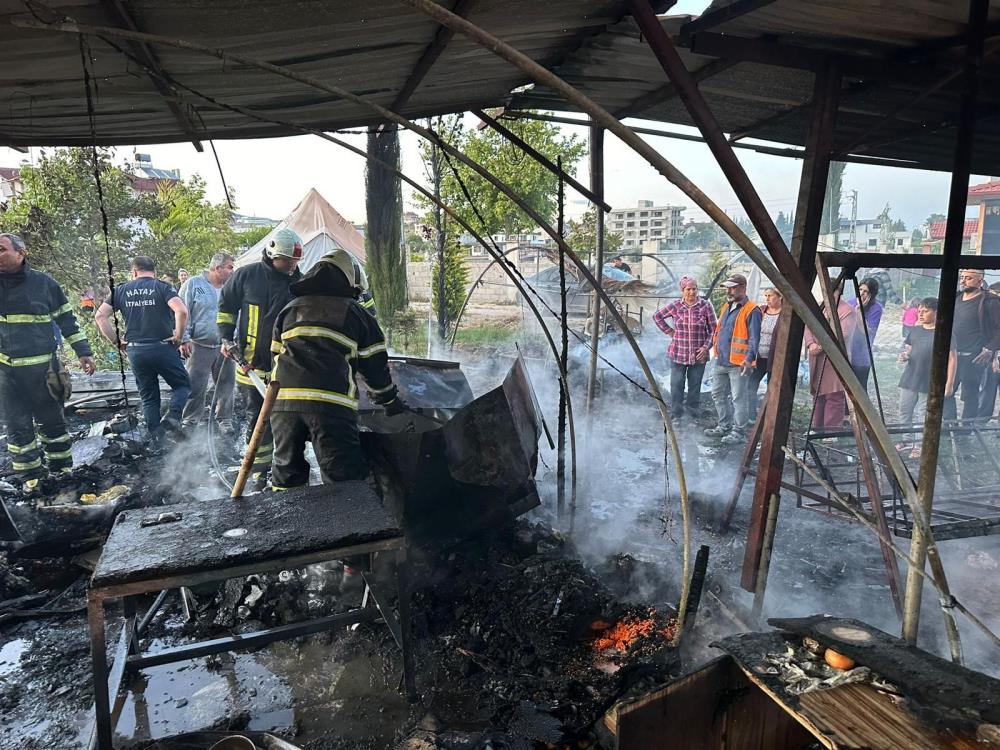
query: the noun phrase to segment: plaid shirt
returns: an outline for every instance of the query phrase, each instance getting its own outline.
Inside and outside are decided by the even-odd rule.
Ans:
[[[653,320],[660,330],[673,337],[667,349],[668,359],[678,364],[688,365],[697,364],[696,351],[712,341],[716,323],[716,315],[710,303],[702,297],[694,305],[689,306],[680,299],[673,301],[653,314]],[[673,327],[669,326],[666,321],[669,317],[673,319]]]

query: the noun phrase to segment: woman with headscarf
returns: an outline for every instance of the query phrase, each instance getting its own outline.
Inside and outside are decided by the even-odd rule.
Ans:
[[[864,317],[864,322],[859,317],[857,334],[854,338],[852,347],[849,353],[852,368],[866,390],[872,365],[870,349],[875,340],[876,335],[883,313],[883,306],[878,300],[879,286],[878,281],[873,278],[865,278],[859,283],[860,298],[849,302],[853,307],[860,308]],[[867,326],[867,340],[864,334]]]
[[[709,355],[716,323],[716,315],[710,303],[698,295],[698,283],[693,277],[683,276],[680,281],[681,298],[671,302],[654,314],[653,319],[658,328],[672,338],[667,350],[671,373],[671,413],[674,419],[681,419],[685,413],[684,389],[687,385],[686,414],[693,419],[697,418],[700,407],[701,385]],[[669,318],[674,325],[666,323]]]

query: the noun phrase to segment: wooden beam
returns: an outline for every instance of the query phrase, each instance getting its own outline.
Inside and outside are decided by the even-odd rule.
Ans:
[[[439,59],[454,36],[455,32],[451,29],[443,25],[439,25],[432,40],[414,66],[406,81],[400,89],[389,108],[393,111],[399,112],[419,86],[435,63]],[[463,18],[475,0],[456,0],[451,12]]]
[[[861,253],[831,251],[821,253],[827,266],[853,269],[864,268],[942,269],[944,262],[944,256],[939,254]],[[1000,256],[962,255],[960,259],[960,268],[987,270],[1000,270]]]
[[[763,243],[779,270],[792,274],[797,272],[786,245],[749,177],[733,151],[713,113],[692,79],[671,39],[645,0],[629,0],[628,4],[636,23],[653,53],[671,82],[677,87],[678,95],[726,177]]]
[[[774,0],[736,0],[728,5],[706,13],[682,26],[680,30],[680,38],[688,38],[695,33],[703,32],[753,12],[774,2]]]
[[[619,119],[636,116],[643,112],[676,96],[677,91],[673,83],[668,83],[656,89],[640,96],[614,114]],[[721,58],[704,65],[690,74],[695,82],[701,82],[733,67],[737,62]]]
[[[990,0],[971,0],[968,25],[969,37],[966,49],[959,127],[957,131],[938,299],[939,304],[933,342],[924,427],[920,471],[917,485],[920,507],[926,521],[930,522],[936,478],[948,365],[957,292],[958,273],[962,263],[962,243],[974,141],[981,68],[983,63],[985,26],[989,12]],[[912,644],[917,641],[923,585],[922,570],[929,555],[932,568],[939,585],[947,586],[936,547],[920,527],[915,527],[910,553],[917,564],[910,567],[907,579],[903,631],[902,636]],[[945,618],[953,659],[960,662],[962,656],[953,616]]]
[[[169,76],[163,68],[156,53],[149,44],[139,41],[126,42],[143,66],[146,74],[164,100],[180,126],[198,152],[203,152],[203,147],[196,127],[180,103],[179,98],[169,81]],[[117,23],[132,31],[141,31],[125,4],[125,0],[102,0],[102,4]]]
[[[789,44],[762,37],[755,38],[703,32],[690,37],[689,49],[697,54],[788,68],[818,71],[829,61],[838,65],[844,75],[865,79],[890,80],[923,84],[941,74],[941,69],[925,63],[915,63],[901,62],[894,58],[885,59],[874,56],[853,55],[833,53],[820,49]]]
[[[482,110],[475,109],[470,111],[477,116],[482,122],[519,148],[550,172],[566,182],[590,201],[601,208],[603,212],[608,212],[613,209],[596,193],[589,189],[559,167],[516,134]]]
[[[919,169],[930,169],[917,162],[854,154],[838,157],[838,161],[879,166],[900,167]],[[760,144],[748,144],[736,142],[730,144],[732,148],[748,150],[763,154],[788,158],[801,159],[805,158],[805,150],[797,147],[777,147]],[[700,143],[706,143],[706,139],[702,136],[646,127],[630,126],[631,130],[637,134],[655,136]],[[507,112],[512,117],[588,127],[588,121],[560,116],[521,111]]]
[[[759,461],[750,513],[750,520],[741,578],[741,586],[748,591],[756,591],[768,509],[772,495],[780,492],[784,465],[783,447],[788,441],[804,328],[803,321],[786,306],[781,315],[778,334],[772,343],[773,362],[767,392]],[[829,171],[830,153],[841,83],[839,71],[833,66],[816,78],[813,96],[813,113],[800,183],[793,235],[792,253],[807,283],[811,284],[815,274],[815,256]]]

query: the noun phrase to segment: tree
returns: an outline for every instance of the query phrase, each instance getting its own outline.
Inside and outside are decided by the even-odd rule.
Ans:
[[[460,117],[441,119],[441,136],[446,142],[462,151],[512,188],[515,193],[550,223],[554,224],[557,211],[558,178],[530,156],[492,129],[466,130],[462,128]],[[503,194],[472,170],[451,156],[443,165],[441,192],[442,199],[470,224],[485,235],[526,232],[535,228],[535,222]],[[514,120],[503,124],[554,164],[561,157],[563,170],[570,174],[586,152],[585,142],[575,136],[565,137],[556,125],[534,120]],[[482,221],[469,204],[452,170],[452,164],[465,185]],[[426,165],[430,146],[425,143],[420,147]],[[418,198],[420,204],[427,207],[427,200]]]
[[[228,203],[211,204],[206,198],[204,179],[196,175],[186,182],[173,182],[161,181],[158,185],[156,196],[158,215],[149,220],[150,235],[139,242],[139,252],[154,258],[160,267],[168,269],[183,267],[191,272],[206,267],[212,256],[218,251],[231,251],[236,243],[236,235],[230,227],[231,213]]]
[[[392,320],[396,312],[406,305],[406,260],[401,241],[402,199],[400,179],[395,173],[379,165],[375,159],[398,169],[400,153],[399,134],[395,128],[387,127],[380,130],[372,129],[368,135],[367,150],[369,157],[366,169],[366,193],[367,227],[365,235],[367,258],[366,269],[372,293],[377,303],[380,316],[385,320]]]
[[[159,210],[152,196],[134,193],[131,186],[131,174],[113,164],[110,149],[97,149],[97,161],[104,197],[103,205],[108,221],[108,252],[103,238],[101,205],[95,184],[93,153],[90,148],[68,148],[42,154],[37,164],[21,167],[24,192],[12,198],[7,209],[0,216],[0,231],[16,232],[26,240],[32,266],[53,275],[70,296],[92,289],[97,293],[107,286],[107,251],[114,269],[127,270],[129,258],[148,221],[158,214]]]
[[[721,231],[714,222],[698,222],[687,228],[681,243],[681,249],[690,252],[717,249],[719,245],[719,235]]]
[[[585,258],[596,257],[597,222],[596,209],[592,207],[577,221],[573,220],[569,221],[566,227],[566,242],[572,249]],[[605,259],[612,257],[617,254],[625,239],[620,234],[609,232],[605,222],[604,233],[604,255]]]
[[[450,239],[444,251],[444,263],[443,288],[445,304],[441,305],[441,297],[442,285],[434,284],[432,288],[432,304],[434,309],[442,311],[446,330],[457,318],[463,304],[467,286],[468,274],[466,262],[467,250],[455,239]],[[439,261],[436,260],[432,267],[432,278],[441,280]]]
[[[945,221],[947,217],[942,213],[933,213],[928,216],[925,222],[926,225],[930,225],[938,221]]]
[[[831,161],[829,167],[829,173],[824,201],[824,208],[821,220],[820,234],[836,234],[839,230],[840,218],[839,211],[842,199],[842,192],[843,176],[846,166],[846,162]]]
[[[791,212],[786,216],[783,211],[779,211],[775,223],[776,228],[786,245],[790,246],[794,228],[794,217]]]
[[[237,247],[243,248],[247,249],[254,246],[272,231],[275,228],[271,226],[258,226],[239,232],[235,233],[235,242]]]

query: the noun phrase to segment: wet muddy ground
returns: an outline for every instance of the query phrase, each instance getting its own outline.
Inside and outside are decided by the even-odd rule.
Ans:
[[[738,587],[749,500],[746,492],[728,533],[715,528],[733,480],[738,451],[707,444],[694,424],[680,431],[693,510],[693,546],[710,545],[709,575],[696,629],[685,640],[679,666],[654,647],[625,666],[595,657],[583,624],[638,612],[651,603],[665,614],[677,596],[681,530],[676,473],[664,474],[662,430],[644,395],[616,398],[597,415],[589,438],[580,425],[579,494],[570,548],[554,535],[529,554],[511,538],[490,559],[486,543],[424,567],[413,609],[422,700],[410,707],[401,696],[399,655],[386,629],[377,625],[270,646],[251,654],[226,655],[148,669],[130,680],[119,727],[123,747],[147,747],[160,738],[198,729],[273,730],[304,747],[337,749],[530,747],[533,737],[570,728],[586,739],[585,727],[613,694],[641,688],[719,653],[708,646],[715,638],[750,626],[751,595]],[[88,642],[83,616],[69,614],[0,624],[0,749],[83,748],[91,701]],[[890,632],[899,632],[876,542],[866,529],[795,508],[793,500],[782,504],[764,616],[797,616],[821,612],[862,619]],[[1000,537],[943,542],[941,549],[956,595],[1000,628]],[[160,502],[159,491],[187,499],[204,495],[208,459],[200,449],[161,458],[138,494]],[[58,594],[75,578],[82,580],[57,603],[62,609],[81,605],[85,570],[66,558],[25,572],[33,586]],[[555,513],[554,454],[543,448],[539,479],[544,505],[529,516],[569,532],[570,516]],[[171,645],[192,636],[176,595],[171,595],[152,632],[158,644]],[[921,646],[945,653],[935,595],[925,592]],[[1000,675],[1000,664],[974,631],[963,625],[969,667]],[[97,491],[128,479],[121,469],[130,459],[124,455],[94,487]],[[557,629],[566,661],[554,668],[546,636]],[[539,381],[540,400],[554,435],[554,400]],[[573,604],[565,586],[600,594]],[[471,372],[473,380],[488,384],[496,370],[485,367]],[[544,568],[554,560],[581,560],[571,568]],[[537,555],[537,571],[528,573],[524,560]],[[38,569],[59,571],[44,580]],[[323,606],[338,606],[335,595]]]

